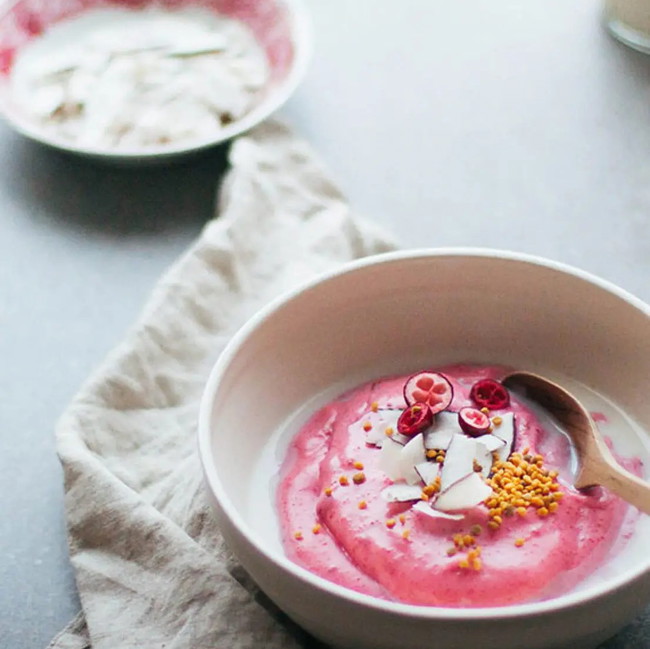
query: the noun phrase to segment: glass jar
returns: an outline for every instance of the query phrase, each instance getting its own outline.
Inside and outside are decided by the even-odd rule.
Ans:
[[[645,52],[650,54],[650,0],[606,0],[605,18],[608,29],[618,40],[635,49]]]

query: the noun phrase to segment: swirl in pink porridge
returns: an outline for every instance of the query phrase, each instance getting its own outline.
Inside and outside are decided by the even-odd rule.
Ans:
[[[337,398],[314,414],[293,439],[281,470],[277,500],[285,552],[292,560],[325,579],[365,594],[413,604],[454,607],[500,606],[556,596],[572,588],[601,565],[619,537],[629,509],[624,502],[599,487],[580,493],[571,487],[569,442],[559,432],[546,430],[532,409],[498,383],[503,367],[454,365],[410,377],[385,378],[359,387]],[[627,460],[624,465],[639,474],[641,460]]]

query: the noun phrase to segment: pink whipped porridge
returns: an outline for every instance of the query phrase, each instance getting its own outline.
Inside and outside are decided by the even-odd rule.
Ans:
[[[629,506],[600,487],[580,493],[571,487],[571,445],[561,433],[542,423],[534,411],[497,381],[504,371],[501,367],[454,365],[405,377],[385,378],[346,392],[314,414],[293,439],[281,470],[277,499],[284,548],[289,558],[325,579],[365,594],[412,604],[453,607],[499,606],[548,598],[568,591],[603,564],[624,533]],[[639,474],[641,460],[627,460],[624,466]]]

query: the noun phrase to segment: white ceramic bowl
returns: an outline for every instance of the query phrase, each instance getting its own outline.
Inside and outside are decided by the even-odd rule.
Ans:
[[[286,102],[304,75],[311,53],[311,27],[301,0],[167,0],[161,3],[157,0],[50,0],[45,3],[41,0],[9,0],[0,4],[0,113],[17,131],[34,140],[58,149],[96,159],[126,164],[159,163],[193,154],[227,141],[251,128],[265,119]],[[223,128],[218,135],[192,141],[118,150],[109,148],[80,146],[39,125],[12,100],[9,84],[12,65],[20,48],[51,26],[63,20],[95,8],[122,7],[141,9],[150,6],[164,6],[172,9],[198,6],[240,20],[249,27],[266,54],[270,70],[270,78],[261,101],[246,115]]]
[[[640,612],[650,599],[650,556],[643,543],[649,531],[647,517],[639,519],[633,539],[597,579],[588,580],[572,593],[545,601],[496,608],[460,609],[415,606],[376,599],[353,592],[315,576],[287,559],[282,552],[273,507],[274,478],[286,441],[278,432],[306,403],[318,407],[336,392],[377,376],[407,372],[451,361],[496,362],[536,370],[569,383],[585,400],[609,398],[646,430],[650,432],[650,308],[629,294],[586,273],[549,261],[506,252],[473,250],[434,250],[392,253],[362,260],[344,267],[268,305],[240,330],[216,363],[206,388],[200,415],[199,446],[207,484],[225,538],[249,573],[280,608],[315,636],[334,645],[364,649],[426,648],[537,649],[550,647],[593,648]],[[613,435],[617,451],[647,455],[647,442],[624,426]]]

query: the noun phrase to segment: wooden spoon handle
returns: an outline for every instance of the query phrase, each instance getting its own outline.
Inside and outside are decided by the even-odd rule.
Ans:
[[[606,463],[598,477],[598,483],[620,497],[627,502],[633,505],[646,514],[650,514],[650,485],[643,480],[619,466]]]

